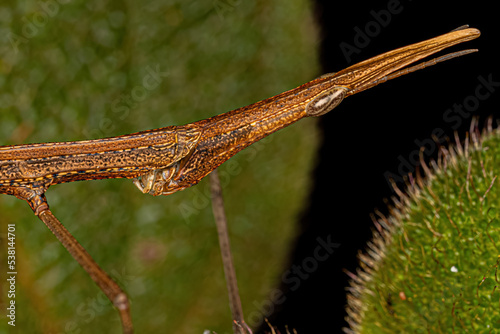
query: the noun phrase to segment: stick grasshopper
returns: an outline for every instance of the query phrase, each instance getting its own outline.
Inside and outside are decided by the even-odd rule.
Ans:
[[[240,151],[263,138],[304,118],[322,116],[337,107],[343,99],[384,82],[440,62],[475,51],[467,50],[456,52],[409,67],[408,66],[446,48],[478,37],[479,30],[466,27],[461,27],[449,33],[385,53],[349,67],[336,73],[327,74],[288,91],[256,103],[214,117],[180,126],[172,126],[115,137],[81,141],[1,146],[0,151],[0,194],[12,195],[27,202],[32,210],[47,226],[95,282],[119,312],[124,333],[132,333],[133,329],[129,298],[125,293],[93,259],[52,213],[45,195],[50,186],[76,181],[121,178],[131,179],[141,192],[155,196],[168,195],[195,185],[219,166]]]

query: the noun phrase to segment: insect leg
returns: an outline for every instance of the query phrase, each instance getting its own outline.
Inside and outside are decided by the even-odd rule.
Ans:
[[[26,195],[25,199],[38,217],[40,218],[73,257],[94,281],[118,310],[121,320],[124,334],[133,334],[133,328],[128,297],[118,285],[93,259],[90,255],[53,214],[50,209],[43,193],[39,194],[30,189],[24,189],[24,193],[18,192],[16,196],[22,198],[18,196]]]
[[[229,297],[230,307],[233,318],[233,330],[235,334],[247,334],[252,332],[244,320],[243,312],[237,284],[236,274],[235,271],[230,247],[230,243],[227,226],[227,221],[225,213],[221,185],[216,168],[210,175],[211,193],[214,217],[216,222],[220,247],[223,263],[224,270]]]

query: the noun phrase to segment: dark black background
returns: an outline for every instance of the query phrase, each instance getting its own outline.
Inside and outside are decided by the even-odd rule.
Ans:
[[[282,283],[282,290],[287,291],[285,303],[278,305],[270,321],[284,333],[285,324],[301,333],[340,333],[344,325],[347,277],[342,268],[354,271],[357,265],[356,255],[370,237],[372,224],[370,214],[376,209],[387,214],[385,199],[395,195],[384,175],[388,172],[398,175],[401,161],[406,160],[419,149],[418,141],[428,143],[434,131],[443,131],[442,139],[446,136],[453,138],[454,130],[463,138],[470,125],[473,116],[478,116],[480,125],[490,116],[499,117],[500,86],[486,99],[482,100],[469,115],[459,117],[446,111],[456,105],[471,101],[480,82],[478,76],[500,83],[500,36],[499,19],[493,2],[483,1],[460,2],[448,1],[399,1],[399,13],[391,15],[390,22],[371,38],[348,63],[339,45],[343,42],[355,46],[355,26],[364,31],[367,24],[375,21],[373,13],[385,10],[397,1],[338,1],[316,0],[315,4],[316,18],[321,28],[321,60],[324,73],[338,71],[353,64],[390,50],[437,36],[465,24],[480,29],[483,34],[478,39],[453,47],[451,51],[467,48],[478,48],[479,52],[443,63],[386,83],[344,100],[337,109],[321,118],[320,123],[324,138],[314,176],[314,185],[309,204],[299,222],[303,230],[289,263],[301,266],[305,258],[312,256],[319,237],[339,243],[340,247],[309,276],[300,281],[300,285]],[[436,158],[438,150],[428,145],[425,157]],[[455,117],[453,121],[443,119],[445,115]],[[414,164],[401,171],[416,168]],[[480,92],[486,94],[484,87]]]

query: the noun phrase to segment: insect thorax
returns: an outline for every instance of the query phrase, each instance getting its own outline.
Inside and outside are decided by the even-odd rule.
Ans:
[[[168,189],[173,177],[178,170],[179,163],[177,162],[165,168],[159,169],[154,170],[146,173],[138,177],[134,178],[133,182],[141,192],[150,194],[154,196],[163,195],[167,195],[176,191],[165,191]]]
[[[184,189],[184,187],[178,187],[175,179],[179,176],[181,163],[195,148],[201,135],[201,131],[195,127],[183,127],[176,132],[176,154],[175,161],[169,165],[164,167],[160,167],[145,173],[133,179],[133,181],[140,191],[144,193],[148,193],[154,196],[163,195],[168,195],[180,190]]]

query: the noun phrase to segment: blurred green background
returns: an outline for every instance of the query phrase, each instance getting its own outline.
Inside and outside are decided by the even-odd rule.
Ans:
[[[0,11],[0,145],[91,139],[192,122],[261,100],[297,86],[320,74],[317,56],[317,36],[309,1],[253,1],[229,0],[201,1],[45,1],[2,1]],[[47,197],[53,212],[102,267],[119,282],[131,298],[133,319],[137,333],[202,333],[206,329],[222,334],[231,332],[231,320],[217,238],[208,195],[208,183],[205,179],[197,186],[167,197],[154,197],[140,193],[130,180],[105,180],[58,185],[50,188]],[[243,307],[249,324],[256,327],[262,319],[261,305],[270,298],[270,291],[279,284],[289,249],[297,233],[296,219],[308,193],[308,181],[318,140],[314,120],[304,120],[243,151],[220,168]],[[0,196],[0,333],[121,333],[118,315],[96,286],[24,202],[7,196]],[[7,326],[6,235],[8,223],[16,223],[17,286],[16,291],[16,327]],[[157,85],[144,85],[144,78],[156,72]]]

